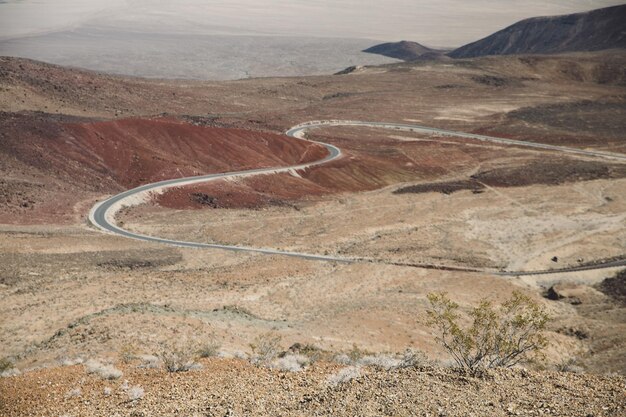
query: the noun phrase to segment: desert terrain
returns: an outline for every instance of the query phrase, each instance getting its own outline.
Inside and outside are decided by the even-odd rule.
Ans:
[[[1,412],[5,415],[179,415],[332,415],[334,410],[350,410],[353,415],[442,415],[450,401],[461,404],[452,415],[620,415],[624,410],[626,331],[623,266],[582,271],[567,269],[624,259],[626,233],[626,165],[624,161],[423,133],[358,127],[325,127],[309,131],[306,138],[340,147],[343,157],[307,170],[218,181],[170,190],[144,204],[121,211],[115,220],[126,229],[144,234],[180,240],[268,248],[348,257],[355,263],[327,262],[241,252],[184,248],[143,242],[103,233],[88,223],[88,211],[97,202],[132,187],[169,178],[298,164],[325,157],[323,146],[283,135],[289,127],[311,120],[357,120],[405,123],[587,150],[626,153],[626,55],[621,49],[600,52],[537,56],[513,56],[402,63],[352,68],[335,75],[214,82],[159,80],[114,76],[15,58],[0,58],[0,354],[15,375],[0,379]],[[428,292],[444,291],[465,310],[485,298],[500,302],[519,289],[542,305],[550,313],[545,358],[522,369],[494,371],[481,379],[446,368],[450,360],[425,322]],[[281,351],[310,355],[304,371],[289,373],[252,365],[253,343],[275,337]],[[202,369],[170,374],[155,362],[160,351],[215,344],[217,357],[199,360]],[[415,368],[389,371],[380,366],[355,367],[351,378],[337,356],[356,358],[400,355],[409,347],[428,356]],[[114,364],[124,375],[110,382],[85,371],[88,360]],[[374,394],[397,388],[398,397]],[[537,398],[536,384],[549,387]],[[422,387],[436,387],[421,396]]]

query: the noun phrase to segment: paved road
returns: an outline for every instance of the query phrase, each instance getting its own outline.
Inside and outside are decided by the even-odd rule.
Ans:
[[[342,157],[341,150],[330,144],[312,141],[323,145],[328,151],[328,155],[323,159],[309,163],[286,167],[266,168],[167,180],[141,186],[116,195],[95,205],[90,212],[89,219],[94,226],[105,232],[143,241],[193,248],[208,248],[276,255],[284,255],[313,260],[352,263],[357,262],[377,262],[376,260],[356,258],[338,257],[263,248],[191,242],[167,239],[135,233],[116,225],[115,216],[122,208],[140,204],[149,200],[152,193],[158,193],[170,188],[234,177],[240,178],[255,175],[303,170],[335,160]],[[626,155],[608,152],[593,151],[499,138],[495,137],[431,128],[417,125],[375,122],[328,120],[308,122],[298,125],[285,132],[289,136],[305,140],[304,135],[307,130],[326,126],[359,126],[418,132],[438,135],[468,138],[507,145],[519,146],[606,159],[616,160],[626,162]],[[534,271],[530,272],[500,271],[456,268],[470,272],[486,272],[501,275],[519,275],[557,273],[613,267],[626,265],[626,260],[614,261],[601,264],[550,271]],[[430,265],[431,268],[445,269],[445,266]]]

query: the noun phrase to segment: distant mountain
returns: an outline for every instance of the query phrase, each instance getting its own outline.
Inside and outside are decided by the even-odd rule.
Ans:
[[[406,61],[425,60],[437,59],[444,56],[444,51],[434,49],[426,47],[418,43],[409,41],[401,41],[399,42],[387,43],[379,44],[364,50],[363,52],[381,55]]]
[[[548,17],[540,17],[523,20],[483,39],[469,44],[450,52],[448,56],[455,58],[466,58],[489,55],[528,54],[541,54],[583,51],[593,51],[616,48],[626,48],[626,5],[620,5],[576,14]]]

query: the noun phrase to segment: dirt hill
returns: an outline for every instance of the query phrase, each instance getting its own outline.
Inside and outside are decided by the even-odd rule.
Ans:
[[[617,48],[626,48],[626,5],[599,9],[584,13],[549,17],[540,17],[523,20],[483,39],[469,44],[452,51],[449,56],[455,58],[468,58],[488,55],[533,54],[537,53],[541,54],[583,51],[593,51]]]
[[[409,41],[399,41],[401,42],[389,43],[385,43],[373,46],[363,51],[363,52],[381,55],[406,61],[425,60],[437,59],[445,56],[443,51],[426,47],[418,43]]]
[[[37,222],[47,215],[56,221],[67,220],[72,206],[96,193],[111,193],[161,179],[257,167],[281,166],[319,159],[326,151],[320,146],[276,134],[242,129],[228,129],[194,125],[186,122],[169,118],[129,119],[105,121],[40,113],[12,113],[0,112],[0,158],[4,176],[0,183],[0,221],[7,223],[20,222]]]

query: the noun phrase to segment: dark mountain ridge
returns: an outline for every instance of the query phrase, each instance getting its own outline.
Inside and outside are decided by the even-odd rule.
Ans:
[[[485,38],[461,47],[449,53],[448,56],[455,58],[467,58],[490,55],[529,54],[544,54],[568,52],[591,51],[619,48],[626,48],[626,4],[617,6],[593,10],[589,12],[549,17],[539,17],[523,20]]]
[[[408,41],[402,41],[398,42],[395,42],[379,44],[364,50],[363,52],[381,55],[406,61],[425,60],[436,59],[444,56],[445,51],[429,48],[416,42]]]

